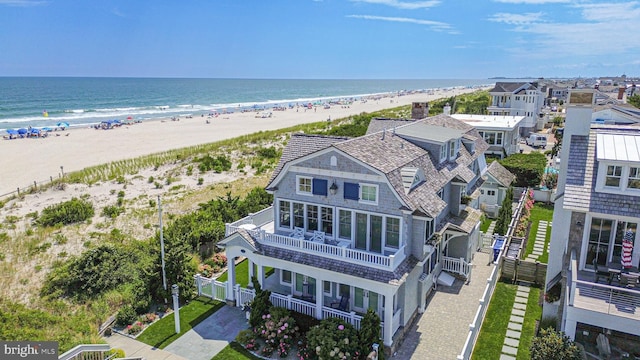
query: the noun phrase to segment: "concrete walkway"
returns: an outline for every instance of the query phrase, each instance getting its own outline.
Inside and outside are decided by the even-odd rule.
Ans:
[[[516,296],[507,328],[506,335],[502,349],[502,353],[499,360],[515,360],[517,355],[521,333],[525,316],[526,310],[530,289],[528,286],[519,285],[517,289]]]
[[[539,220],[538,226],[535,240],[532,253],[528,255],[527,260],[535,261],[543,254],[545,241],[546,240],[547,230],[549,223],[544,220]]]
[[[469,326],[473,321],[486,285],[486,281],[489,277],[494,266],[490,261],[491,255],[486,253],[476,252],[474,258],[470,284],[466,284],[461,280],[457,280],[452,287],[438,286],[437,290],[429,299],[425,313],[419,316],[415,323],[409,331],[405,340],[398,350],[396,355],[392,359],[399,359],[403,360],[416,359],[426,360],[431,359],[456,359],[462,350],[469,330]]]
[[[240,331],[249,327],[245,314],[240,308],[225,306],[201,322],[167,346],[164,350],[156,348],[122,335],[116,333],[104,339],[113,347],[124,350],[127,357],[141,357],[147,360],[209,360],[216,355],[234,339]]]
[[[123,335],[113,333],[111,336],[103,337],[111,347],[115,349],[122,349],[125,353],[126,357],[141,357],[148,360],[187,360],[187,359],[164,350],[152,347],[146,344]]]
[[[180,355],[189,360],[209,360],[217,354],[233,340],[241,330],[247,329],[249,326],[245,313],[240,308],[229,306],[224,306],[199,324],[167,346],[165,350],[172,353]]]

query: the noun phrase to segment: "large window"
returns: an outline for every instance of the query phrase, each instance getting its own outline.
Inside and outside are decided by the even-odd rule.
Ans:
[[[594,261],[599,266],[606,267],[610,263],[620,264],[622,253],[622,241],[626,232],[631,231],[635,240],[638,224],[633,222],[599,218],[592,218],[588,236],[588,246],[586,254],[585,263],[585,268],[593,268]]]
[[[502,145],[503,143],[503,138],[504,134],[503,132],[485,131],[479,131],[480,134],[486,142],[490,145]]]
[[[304,204],[302,203],[293,203],[294,228],[295,227],[305,228],[304,227]]]
[[[627,185],[628,188],[636,189],[640,189],[640,168],[638,167],[630,167]]]
[[[456,144],[455,140],[453,140],[449,142],[449,155],[450,159],[453,159],[455,157],[456,153]]]
[[[325,207],[321,207],[321,226],[320,230],[326,233],[327,234],[333,234],[333,208]]]
[[[297,186],[296,190],[298,194],[308,195],[312,195],[312,177],[298,176],[296,178],[297,182]]]
[[[386,222],[386,247],[399,248],[400,228],[400,219],[387,217]]]
[[[607,174],[605,180],[605,186],[615,187],[619,187],[620,186],[620,182],[622,175],[622,167],[620,166],[609,165],[608,167],[607,165]]]
[[[279,212],[279,223],[281,227],[290,227],[291,223],[291,211],[290,209],[291,203],[287,201],[280,201]]]
[[[310,231],[314,231],[318,230],[318,206],[314,205],[307,205],[307,230]]]
[[[352,219],[352,211],[340,209],[339,212],[339,238],[346,239],[350,240],[352,235],[352,227],[351,223]]]

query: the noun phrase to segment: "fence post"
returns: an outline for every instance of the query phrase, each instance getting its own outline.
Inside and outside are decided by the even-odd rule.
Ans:
[[[18,186],[17,191],[18,196],[20,196],[20,189]]]
[[[235,286],[235,296],[236,306],[239,307],[241,306],[241,298],[240,300],[241,295],[240,290],[240,286],[241,285],[237,284]]]
[[[290,294],[288,295],[287,296],[287,308],[288,310],[292,310],[291,304],[292,300],[292,295]]]
[[[202,287],[201,280],[201,276],[199,273],[195,275],[196,279],[197,288],[198,292],[198,296],[201,296],[202,294]],[[212,294],[213,296],[213,293]]]
[[[354,311],[351,311],[350,314],[350,321],[351,325],[356,326],[355,321],[355,315],[356,315]]]

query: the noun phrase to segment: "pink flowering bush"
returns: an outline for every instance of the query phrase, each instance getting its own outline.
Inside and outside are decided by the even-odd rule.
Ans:
[[[127,326],[127,333],[131,335],[135,335],[139,333],[143,330],[144,325],[139,321],[136,321],[134,324],[130,325]]]
[[[295,324],[295,320],[289,315],[287,309],[272,308],[268,314],[262,316],[263,322],[258,326],[254,330],[257,337],[261,338],[265,344],[261,351],[262,355],[269,356],[276,350],[280,357],[287,357],[293,344],[294,344],[297,338],[299,329]]]

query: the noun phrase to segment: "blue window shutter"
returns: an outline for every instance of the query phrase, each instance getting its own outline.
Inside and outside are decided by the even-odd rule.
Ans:
[[[327,194],[328,181],[327,180],[319,179],[314,178],[312,181],[313,182],[312,187],[312,193],[315,195],[322,195],[326,196]]]
[[[359,184],[355,183],[349,183],[345,182],[344,185],[344,198],[347,199],[355,200],[359,200]]]

